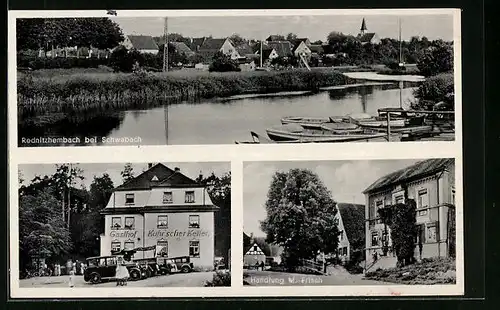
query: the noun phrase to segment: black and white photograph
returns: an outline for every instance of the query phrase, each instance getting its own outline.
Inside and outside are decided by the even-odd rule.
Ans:
[[[459,261],[461,247],[457,245],[457,218],[460,198],[455,198],[459,190],[455,185],[455,158],[430,158],[426,159],[383,160],[244,162],[243,281],[245,287],[264,286],[344,286],[441,285],[445,286],[456,285],[460,279],[463,262]]]
[[[14,15],[16,42],[17,63],[14,74],[17,78],[17,143],[19,147],[132,145],[165,145],[309,143],[367,141],[379,142],[418,141],[455,141],[455,119],[461,124],[459,96],[455,91],[460,76],[454,66],[460,62],[460,33],[459,10],[438,10],[386,10],[363,14],[309,10],[296,12],[274,10],[272,15],[252,10],[244,14],[227,10],[205,16],[188,16],[167,12],[163,15],[143,16],[123,11],[103,11],[101,16],[50,16],[38,11],[28,16]]]
[[[68,289],[93,288],[97,290],[108,287],[120,290],[124,287],[208,287],[231,285],[230,259],[231,231],[231,175],[229,163],[210,162],[206,163],[92,163],[28,164],[19,166],[19,247],[11,250],[18,253],[19,279],[19,288],[36,288],[59,289],[64,288]]]

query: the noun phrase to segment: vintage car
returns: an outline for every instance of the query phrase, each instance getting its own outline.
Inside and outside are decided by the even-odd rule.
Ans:
[[[84,279],[86,282],[90,282],[94,284],[99,283],[104,279],[115,279],[116,269],[117,263],[119,259],[123,259],[123,257],[118,255],[112,255],[110,256],[91,257],[86,259],[86,267],[84,273]],[[123,264],[127,267],[130,275],[130,280],[135,281],[145,277],[146,275],[145,270],[140,268],[139,264],[134,263],[123,260]]]
[[[187,273],[193,271],[194,267],[192,262],[190,262],[190,256],[182,256],[180,257],[172,257],[168,258],[162,257],[158,257],[157,260],[161,275],[178,272]]]

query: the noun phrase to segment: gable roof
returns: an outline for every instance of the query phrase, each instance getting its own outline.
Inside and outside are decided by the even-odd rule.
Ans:
[[[288,41],[269,41],[265,44],[269,47],[274,49],[280,57],[287,57],[292,55],[292,46],[290,42]]]
[[[429,159],[418,162],[410,166],[396,171],[378,179],[362,192],[365,194],[369,193],[401,183],[408,182],[434,174],[440,172],[444,170],[449,166],[454,163],[454,158],[440,158],[438,159]]]
[[[140,35],[129,35],[127,36],[131,43],[133,47],[134,48],[138,50],[157,50],[158,46],[154,40],[152,36]]]
[[[199,50],[213,50],[217,51],[221,49],[223,47],[222,46],[227,39],[225,38],[216,38],[218,39],[210,38],[206,38],[200,46]]]
[[[352,247],[361,247],[364,245],[365,235],[365,206],[361,204],[341,203],[337,203],[337,208],[341,217],[344,228],[345,233]]]
[[[147,190],[155,186],[201,186],[200,184],[179,172],[171,169],[160,163],[158,163],[149,169],[140,174],[127,182],[115,188],[115,190]]]
[[[252,48],[247,43],[243,43],[243,44],[236,46],[235,47],[237,51],[240,55],[243,55],[252,54]]]
[[[255,244],[261,249],[265,256],[270,256],[271,254],[271,247],[275,248],[274,254],[275,253],[276,255],[278,252],[277,246],[268,244],[265,240],[265,237],[253,237],[253,238],[244,233],[243,234],[243,254],[245,255],[254,245]]]
[[[175,48],[176,52],[185,54],[186,55],[190,55],[194,53],[184,42],[170,42],[169,44]]]
[[[278,41],[282,40],[283,36],[277,35],[270,35],[267,39],[266,37],[266,41]]]
[[[304,42],[306,45],[310,45],[307,43],[311,43],[310,42],[308,38],[297,38],[295,39],[294,39],[290,41],[294,47],[295,48],[299,45],[300,45],[301,42]]]
[[[191,50],[196,52],[206,39],[206,37],[202,37],[200,38],[192,38],[189,43],[187,43],[189,47]]]
[[[371,41],[375,35],[375,33],[366,33],[362,35],[360,33],[357,38],[360,42],[365,43],[371,42]]]
[[[320,54],[324,52],[324,49],[322,45],[310,45],[309,48],[311,51],[311,52]]]

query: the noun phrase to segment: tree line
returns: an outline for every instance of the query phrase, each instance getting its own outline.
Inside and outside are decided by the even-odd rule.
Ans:
[[[26,184],[21,172],[19,172],[19,244],[20,272],[33,268],[38,258],[44,258],[48,264],[65,261],[70,258],[75,259],[82,259],[100,254],[100,234],[104,232],[104,217],[100,213],[107,205],[115,186],[108,173],[104,173],[100,176],[94,176],[88,189],[83,185],[78,186],[78,181],[84,180],[83,171],[77,164],[61,164],[55,166],[55,171],[52,175],[36,176]],[[206,177],[201,176],[196,180],[202,184],[206,185],[208,192],[213,201],[220,209],[215,215],[215,240],[216,252],[227,260],[230,243],[230,194],[231,174],[227,173],[220,176],[213,174]],[[121,173],[123,183],[133,178],[135,174],[131,164],[127,162]]]

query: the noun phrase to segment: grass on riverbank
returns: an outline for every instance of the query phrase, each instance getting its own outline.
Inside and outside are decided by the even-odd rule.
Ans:
[[[18,75],[18,111],[20,115],[28,114],[33,115],[51,112],[84,111],[99,109],[120,108],[126,108],[131,107],[139,102],[159,102],[181,100],[206,99],[216,97],[223,97],[248,93],[267,93],[287,91],[317,90],[321,87],[346,84],[348,79],[336,70],[326,68],[310,71],[299,69],[291,71],[274,71],[268,72],[260,71],[215,73],[191,70],[182,70],[165,73],[143,73],[135,74],[100,72],[78,72],[74,74],[53,74],[49,71],[24,73]]]
[[[420,262],[400,268],[381,269],[371,272],[366,273],[365,278],[373,280],[405,284],[416,285],[443,284],[452,284],[456,283],[456,263],[454,259],[446,258],[432,258],[430,259],[424,259]]]

